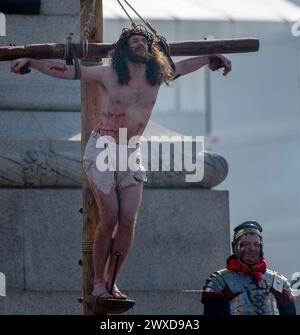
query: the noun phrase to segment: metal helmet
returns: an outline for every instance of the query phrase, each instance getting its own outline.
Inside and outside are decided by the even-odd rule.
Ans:
[[[241,245],[240,247],[241,242],[240,240],[241,236],[245,235],[246,234],[255,234],[260,237],[261,247],[261,253],[260,257],[263,258],[263,241],[262,234],[261,234],[263,230],[261,226],[258,222],[250,220],[251,221],[246,221],[234,228],[234,234],[232,244],[232,252],[237,256],[235,257],[240,258],[241,254]]]

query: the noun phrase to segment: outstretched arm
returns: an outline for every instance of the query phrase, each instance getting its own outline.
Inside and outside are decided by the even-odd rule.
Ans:
[[[215,54],[217,55],[206,56],[202,56],[191,58],[178,62],[175,64],[176,68],[176,72],[174,76],[176,78],[193,72],[203,67],[203,66],[208,65],[209,69],[213,71],[215,71],[223,67],[224,67],[223,76],[227,75],[231,70],[231,61],[222,55],[219,55]]]
[[[25,74],[29,72],[27,68],[32,68],[37,70],[40,72],[58,79],[73,80],[75,76],[75,65],[66,65],[62,63],[44,60],[21,58],[11,62],[11,72],[17,74]],[[107,67],[100,65],[90,67],[80,66],[81,72],[81,79],[87,81],[98,81],[103,83],[103,79],[105,75]]]

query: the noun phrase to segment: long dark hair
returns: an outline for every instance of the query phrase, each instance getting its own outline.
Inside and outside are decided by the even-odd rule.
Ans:
[[[131,79],[129,71],[127,64],[127,59],[129,50],[128,41],[131,36],[136,35],[142,35],[147,38],[149,56],[146,62],[146,77],[149,83],[154,86],[156,85],[160,85],[164,83],[168,84],[174,75],[174,71],[171,66],[169,61],[164,52],[162,52],[156,42],[152,40],[152,35],[144,30],[138,29],[123,29],[122,33],[118,41],[114,45],[114,49],[110,53],[111,65],[116,72],[118,77],[118,83],[121,85],[127,85]]]

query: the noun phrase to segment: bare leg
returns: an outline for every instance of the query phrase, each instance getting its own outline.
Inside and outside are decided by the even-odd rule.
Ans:
[[[111,251],[110,260],[108,266],[108,270],[105,276],[108,284],[109,289],[111,286],[112,278],[115,265],[115,258],[114,254],[117,250],[122,253],[122,255],[119,260],[117,271],[117,274],[125,261],[133,243],[134,235],[135,224],[142,199],[143,183],[139,182],[137,185],[128,187],[118,190],[119,206],[119,211],[118,224],[115,230],[114,234],[114,238]],[[113,296],[116,298],[126,298],[126,295],[122,294],[119,290],[115,284],[113,292]]]
[[[105,194],[99,190],[90,178],[88,178],[89,183],[99,211],[100,221],[97,225],[94,238],[93,256],[94,272],[94,284],[93,295],[103,297],[101,298],[111,297],[106,288],[104,275],[105,271],[105,267],[110,253],[113,232],[118,218],[118,210],[119,212],[118,200],[116,191],[113,188],[109,194]]]

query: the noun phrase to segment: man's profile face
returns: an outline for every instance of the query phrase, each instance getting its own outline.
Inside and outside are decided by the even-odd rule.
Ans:
[[[240,259],[245,263],[250,265],[254,265],[258,263],[260,259],[261,251],[261,242],[259,236],[255,234],[246,234],[242,236],[241,235],[240,242],[241,251],[241,255]]]

